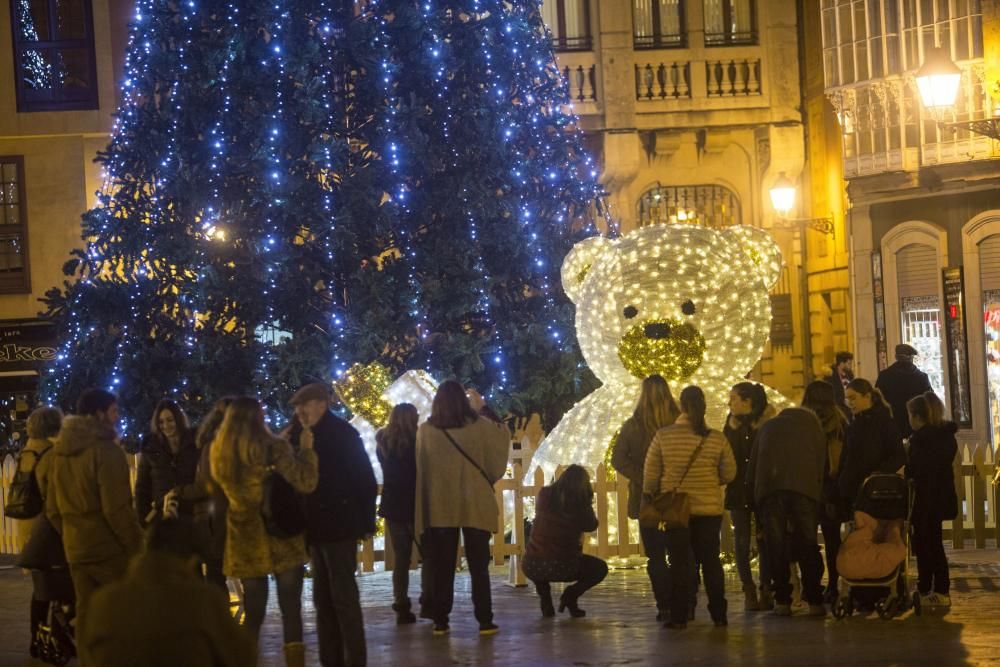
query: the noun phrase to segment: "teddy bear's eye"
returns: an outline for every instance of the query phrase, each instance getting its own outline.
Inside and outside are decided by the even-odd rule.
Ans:
[[[626,319],[633,319],[638,313],[638,309],[631,305],[627,305],[623,310],[623,314]]]
[[[694,315],[696,311],[696,305],[690,300],[686,300],[681,306],[682,312],[686,315]]]

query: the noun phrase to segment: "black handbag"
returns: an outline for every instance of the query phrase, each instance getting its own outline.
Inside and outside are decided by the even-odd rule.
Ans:
[[[67,563],[62,538],[45,515],[41,515],[34,523],[30,537],[18,557],[17,564],[21,568],[33,570],[50,570],[54,568],[67,567]]]
[[[9,518],[23,520],[35,518],[43,511],[43,500],[35,473],[35,469],[47,450],[40,455],[33,451],[29,450],[20,452],[17,461],[17,468],[9,488],[3,513]],[[26,454],[32,454],[35,458],[34,466],[27,470],[23,469],[22,458]]]
[[[273,537],[285,539],[297,536],[303,533],[306,527],[306,519],[302,496],[278,473],[272,470],[264,480],[261,513],[267,533]]]

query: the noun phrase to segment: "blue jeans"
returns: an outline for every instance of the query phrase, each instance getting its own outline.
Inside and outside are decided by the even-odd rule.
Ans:
[[[782,604],[791,604],[790,561],[798,560],[802,578],[802,596],[807,603],[819,605],[823,603],[822,579],[824,568],[817,540],[818,514],[819,510],[817,502],[801,494],[790,491],[778,491],[760,500],[760,510],[765,526],[771,569],[775,602]]]
[[[749,509],[731,509],[730,513],[734,532],[734,548],[736,565],[742,585],[753,587],[754,583],[750,560],[750,550],[752,534],[754,511]],[[758,540],[757,544],[759,557],[760,582],[762,587],[770,585],[770,572],[766,554],[765,540]]]

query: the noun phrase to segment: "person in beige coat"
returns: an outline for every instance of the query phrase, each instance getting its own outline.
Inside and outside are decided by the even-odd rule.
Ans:
[[[266,612],[269,574],[275,576],[283,624],[285,660],[289,667],[305,665],[301,608],[304,566],[309,559],[303,534],[281,539],[268,534],[261,513],[265,478],[275,471],[300,493],[309,493],[317,486],[318,464],[310,431],[304,431],[297,452],[290,443],[272,434],[265,424],[262,407],[255,398],[239,397],[231,403],[212,443],[209,456],[212,476],[229,500],[223,570],[226,575],[242,579],[246,615],[245,628],[256,643]]]
[[[492,621],[493,617],[489,577],[490,535],[498,530],[499,513],[492,485],[504,475],[507,463],[510,435],[506,428],[476,414],[470,404],[462,385],[454,381],[446,381],[440,386],[434,399],[430,418],[418,428],[416,444],[417,478],[415,501],[415,534],[420,535],[423,555],[425,559],[424,575],[430,577],[427,587],[435,635],[447,635],[453,600],[455,566],[460,531],[463,538],[471,578],[473,604],[481,635],[494,634],[498,628]]]
[[[688,526],[666,529],[665,536],[670,561],[671,581],[670,619],[664,627],[683,629],[687,625],[691,563],[691,553],[702,567],[710,614],[716,626],[727,626],[727,605],[723,570],[719,556],[721,523],[723,512],[722,486],[733,480],[736,474],[736,464],[731,447],[722,432],[709,428],[705,422],[706,403],[703,391],[699,387],[689,386],[682,391],[680,397],[681,415],[674,425],[658,430],[648,451],[644,469],[643,497],[649,499],[656,494],[679,490],[689,495],[691,515]]]

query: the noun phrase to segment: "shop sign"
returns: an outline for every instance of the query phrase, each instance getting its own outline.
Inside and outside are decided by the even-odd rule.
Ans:
[[[57,354],[55,332],[51,324],[40,321],[29,321],[25,322],[0,323],[0,372],[37,371],[40,365],[55,359]]]

